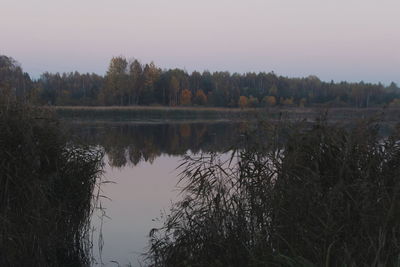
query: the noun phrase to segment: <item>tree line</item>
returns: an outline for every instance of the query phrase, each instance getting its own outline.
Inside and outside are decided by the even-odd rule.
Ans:
[[[31,80],[28,74],[23,72],[19,64],[11,58],[6,56],[0,56],[0,87],[19,98],[30,99],[38,104],[51,105],[119,105],[123,106],[144,105],[242,107],[305,106],[327,105],[362,108],[387,105],[394,106],[400,106],[400,88],[393,82],[387,86],[380,83],[376,84],[360,82],[356,83],[342,82],[337,83],[321,81],[317,76],[310,76],[303,78],[291,78],[277,75],[273,72],[251,72],[242,74],[223,71],[212,72],[208,71],[188,73],[185,69],[162,69],[156,66],[153,62],[144,64],[137,59],[129,60],[121,56],[112,58],[107,71],[105,75],[75,72],[65,73],[53,73],[45,72],[37,80]]]

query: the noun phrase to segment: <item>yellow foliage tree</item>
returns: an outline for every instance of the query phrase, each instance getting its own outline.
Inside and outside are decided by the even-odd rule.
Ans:
[[[282,104],[285,105],[293,105],[294,101],[293,102],[293,98],[286,98],[288,99],[283,99]]]
[[[269,94],[275,96],[277,95],[278,90],[276,86],[277,85],[273,85],[269,90]]]
[[[191,101],[192,95],[191,91],[187,89],[183,89],[185,90],[182,90],[181,95],[181,99],[180,97],[181,103],[180,101],[181,105],[182,105],[186,106],[191,105]]]
[[[268,106],[275,106],[277,102],[276,97],[274,96],[265,96],[263,99],[264,104]]]
[[[240,108],[242,109],[246,107],[247,107],[248,103],[248,98],[245,96],[240,96],[239,100],[239,104],[238,102]]]

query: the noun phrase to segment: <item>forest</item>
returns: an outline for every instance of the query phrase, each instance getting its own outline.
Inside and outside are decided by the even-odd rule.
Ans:
[[[151,62],[145,64],[136,59],[129,60],[123,56],[113,57],[110,61],[107,72],[104,76],[98,74],[73,72],[65,73],[55,73],[45,72],[37,79],[31,79],[29,74],[25,73],[19,63],[9,56],[0,56],[0,90],[12,95],[21,100],[40,105],[74,106],[135,106],[139,105],[162,106],[200,106],[223,107],[272,107],[276,106],[295,107],[306,107],[325,106],[363,108],[389,106],[393,107],[400,106],[400,89],[397,84],[393,82],[386,86],[380,83],[376,84],[361,82],[356,83],[344,82],[326,82],[313,75],[302,78],[291,78],[277,75],[273,72],[245,73],[232,73],[225,71],[212,72],[208,71],[188,73],[185,69],[162,69]]]

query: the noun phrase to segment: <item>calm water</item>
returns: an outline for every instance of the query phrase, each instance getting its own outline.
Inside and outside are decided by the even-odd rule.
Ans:
[[[193,154],[212,151],[219,152],[228,151],[238,137],[241,129],[246,125],[242,123],[217,122],[219,123],[162,123],[75,123],[73,127],[74,133],[87,143],[103,147],[106,153],[105,162],[105,180],[113,182],[102,185],[102,195],[108,197],[102,199],[101,204],[107,215],[102,221],[98,218],[102,214],[98,211],[92,223],[95,228],[94,237],[95,243],[99,240],[100,231],[104,242],[100,258],[99,247],[96,243],[94,253],[99,263],[95,266],[101,266],[101,261],[107,266],[118,266],[117,262],[122,266],[128,265],[139,266],[148,243],[148,233],[152,228],[160,226],[161,222],[157,220],[163,211],[168,212],[172,202],[179,198],[179,191],[176,186],[179,178],[179,170],[175,170],[185,154]]]
[[[146,251],[148,243],[148,233],[152,228],[161,226],[161,221],[157,220],[161,215],[163,211],[168,213],[171,204],[179,199],[179,190],[176,186],[179,178],[179,172],[176,168],[181,164],[184,155],[205,152],[227,152],[237,143],[243,130],[247,128],[247,123],[230,122],[164,123],[90,122],[74,122],[72,131],[87,144],[100,146],[106,151],[104,180],[112,182],[103,185],[101,194],[106,197],[102,199],[101,204],[107,216],[100,220],[100,210],[93,219],[94,233],[94,242],[104,240],[100,254],[98,244],[95,243],[94,253],[98,262],[97,266],[116,266],[144,266],[142,254]],[[391,128],[387,125],[381,129],[383,136],[390,132]]]

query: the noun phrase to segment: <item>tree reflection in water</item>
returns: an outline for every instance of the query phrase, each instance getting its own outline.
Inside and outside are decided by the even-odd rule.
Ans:
[[[247,126],[247,122],[219,122],[207,123],[203,122],[195,123],[117,123],[103,122],[95,123],[82,122],[73,124],[72,128],[73,132],[81,138],[83,142],[104,147],[109,159],[109,164],[114,167],[120,168],[129,165],[135,166],[143,161],[152,163],[157,157],[163,155],[183,155],[189,151],[195,154],[201,152],[226,152],[232,147],[240,134]]]

